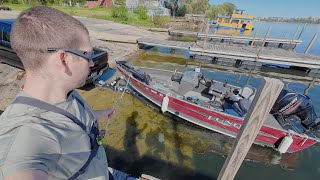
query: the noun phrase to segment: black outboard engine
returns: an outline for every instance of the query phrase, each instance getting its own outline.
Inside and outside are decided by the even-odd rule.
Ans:
[[[272,111],[279,122],[285,129],[292,129],[302,133],[306,130],[316,130],[320,129],[320,118],[318,118],[316,114],[313,106],[311,101],[309,97],[296,92],[292,90],[283,89],[280,94],[275,103],[272,109]]]

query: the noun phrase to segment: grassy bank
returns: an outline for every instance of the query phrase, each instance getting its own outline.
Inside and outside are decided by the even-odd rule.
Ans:
[[[84,17],[108,20],[115,22],[126,24],[138,26],[149,27],[163,27],[169,20],[169,18],[165,17],[157,18],[159,17],[157,17],[153,19],[149,17],[150,18],[144,19],[140,19],[138,14],[136,14],[132,12],[128,12],[128,18],[125,20],[119,19],[121,18],[116,18],[112,17],[112,9],[110,8],[98,7],[94,8],[76,7],[66,7],[54,5],[50,7],[54,7],[70,15]],[[2,5],[7,6],[16,11],[22,11],[31,7],[33,7],[29,5],[15,4],[4,4]]]

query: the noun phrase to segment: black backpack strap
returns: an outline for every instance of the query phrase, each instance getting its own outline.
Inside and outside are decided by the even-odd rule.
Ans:
[[[84,164],[82,168],[71,177],[67,180],[73,180],[75,179],[80,175],[84,173],[86,169],[89,165],[92,160],[97,154],[99,147],[99,146],[96,142],[92,150],[91,151],[90,155],[88,159],[85,164]]]
[[[71,120],[80,127],[89,135],[91,144],[91,150],[89,158],[80,170],[76,172],[73,176],[69,178],[71,180],[76,179],[79,175],[83,174],[90,163],[97,153],[99,148],[99,146],[96,141],[96,139],[97,133],[93,131],[97,131],[97,129],[93,127],[91,128],[93,132],[94,133],[89,132],[86,130],[86,126],[76,117],[72,114],[67,111],[43,101],[28,97],[22,96],[20,96],[16,98],[16,100],[12,103],[15,104],[23,104],[28,105],[42,109],[56,113],[60,114],[65,116]],[[80,103],[78,99],[76,99],[79,103]],[[83,105],[83,104],[84,103],[80,104]]]
[[[45,110],[49,111],[66,116],[68,118],[74,122],[76,124],[81,127],[84,131],[88,133],[86,129],[86,126],[76,117],[72,114],[67,111],[55,106],[40,100],[28,97],[22,96],[18,96],[20,97],[17,97],[13,104],[23,104],[32,106]]]

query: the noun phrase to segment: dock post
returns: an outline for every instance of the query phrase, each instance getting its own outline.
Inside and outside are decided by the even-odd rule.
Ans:
[[[261,51],[265,44],[267,36],[268,36],[271,30],[272,26],[270,26],[266,34],[265,35],[262,45],[259,49],[257,53],[257,55],[255,59],[256,62],[258,62]]]
[[[270,26],[264,38],[262,45],[263,48],[265,44],[266,43],[266,39],[268,36],[271,30],[272,26]]]
[[[300,39],[301,36],[304,31],[304,30],[307,25],[307,23],[305,23],[297,39]]]
[[[313,86],[316,81],[316,78],[315,78],[311,81],[313,82],[310,82],[308,86],[304,91],[304,95],[308,94],[309,91]]]
[[[207,23],[205,35],[204,41],[202,49],[202,51],[201,55],[203,55],[205,48],[208,37],[208,33],[210,25],[208,24],[210,23]]]
[[[263,78],[259,89],[253,101],[245,118],[231,150],[218,176],[218,180],[233,180],[242,163],[257,135],[265,120],[269,114],[271,109],[279,95],[283,87],[283,84],[280,80],[268,78]]]
[[[284,37],[284,39],[287,39],[288,37],[288,31],[287,31]]]
[[[316,33],[312,39],[304,53],[304,54],[308,54],[309,51],[314,42],[317,37],[318,33]]]
[[[300,26],[299,24],[292,39],[290,44],[292,44],[297,35],[298,31],[300,27]]]
[[[260,22],[258,27],[254,35],[253,39],[251,43],[251,47],[253,47],[257,34],[260,29],[261,23],[262,22]]]

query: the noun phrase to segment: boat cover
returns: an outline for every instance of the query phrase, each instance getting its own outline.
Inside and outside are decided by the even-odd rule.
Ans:
[[[197,87],[198,87],[199,83],[198,73],[194,71],[188,71],[184,73],[181,79],[179,87],[179,92],[183,95],[184,95],[189,91]]]

